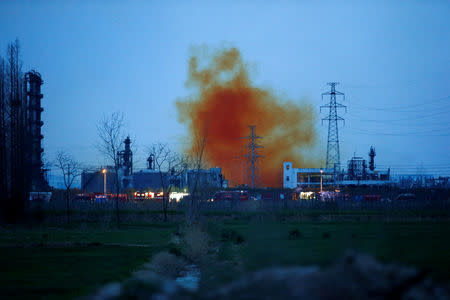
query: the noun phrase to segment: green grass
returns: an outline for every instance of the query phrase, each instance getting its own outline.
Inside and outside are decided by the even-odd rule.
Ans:
[[[421,217],[450,217],[450,210],[420,209],[412,210],[402,209],[391,209],[387,208],[383,210],[381,209],[370,209],[366,210],[358,209],[352,210],[330,209],[295,208],[297,209],[280,209],[272,211],[237,211],[211,210],[203,212],[205,216],[224,216],[229,217],[233,216],[240,217],[250,217],[272,215],[279,217],[299,216],[317,216],[328,215],[351,216],[398,216]]]
[[[164,212],[162,210],[154,209],[142,209],[138,208],[136,209],[121,209],[120,212],[121,215],[131,214],[144,215],[163,215]],[[100,216],[111,215],[115,211],[112,209],[93,209],[86,211],[75,208],[70,210],[71,214],[88,214],[92,216]],[[45,210],[45,214],[49,216],[66,216],[67,212],[66,210],[53,210],[49,209]],[[180,215],[185,214],[181,211],[171,210],[167,210],[167,215]]]
[[[242,262],[245,272],[272,266],[303,265],[319,265],[324,266],[330,264],[349,250],[356,250],[360,252],[369,253],[381,260],[387,262],[396,262],[429,270],[434,278],[440,281],[450,282],[450,239],[450,223],[324,223],[280,223],[262,224],[235,222],[229,222],[221,226],[229,229],[233,229],[244,237],[245,241],[243,245],[234,247],[234,253],[220,253],[224,257],[236,256]],[[300,238],[290,238],[289,232],[297,228],[302,233]],[[224,246],[223,252],[230,251],[228,246]]]
[[[202,285],[207,288],[216,287],[221,283],[235,279],[242,273],[272,266],[309,265],[327,266],[350,249],[372,254],[379,259],[386,262],[396,262],[430,270],[433,277],[439,281],[450,282],[450,238],[450,222],[395,223],[377,222],[267,222],[249,221],[246,214],[242,214],[234,221],[216,221],[208,223],[206,227],[216,245],[220,245],[216,261],[209,261],[202,269]],[[0,247],[0,298],[67,299],[79,297],[91,292],[96,288],[108,282],[123,280],[158,252],[168,249],[171,235],[176,229],[177,224],[165,223],[155,223],[138,226],[124,224],[120,230],[90,225],[80,228],[80,223],[72,228],[0,229],[0,244],[7,247]],[[65,242],[82,243],[65,248],[29,246],[35,244],[51,245]],[[297,237],[291,237],[289,233],[296,228],[301,234]],[[126,244],[146,245],[146,247],[131,247]],[[90,243],[94,243],[99,246],[85,246]],[[117,243],[123,246],[110,246]],[[224,229],[227,233],[224,239]]]
[[[148,260],[154,249],[131,247],[82,247],[78,248],[56,249],[39,248],[35,249],[24,248],[20,249],[6,248],[0,250],[2,273],[0,280],[1,293],[3,297],[11,299],[63,299],[79,297],[108,282],[122,280],[128,277],[131,273]]]
[[[27,245],[34,243],[41,243],[49,245],[63,242],[100,243],[100,246],[77,246],[61,248],[43,247],[6,247],[0,248],[0,263],[2,270],[0,274],[0,298],[17,299],[64,299],[80,297],[92,291],[105,283],[122,280],[130,276],[132,272],[138,269],[146,262],[150,260],[151,256],[167,247],[171,233],[175,230],[175,225],[164,225],[133,228],[135,227],[124,228],[120,230],[104,230],[92,228],[78,229],[1,230],[0,243],[10,245],[14,244]],[[138,244],[147,245],[147,247],[113,246],[104,245],[111,244]]]
[[[175,228],[175,224],[165,223],[159,223],[155,224],[149,224],[137,226],[122,224],[120,230],[109,228],[104,229],[93,226],[88,226],[83,229],[76,228],[51,228],[23,229],[8,230],[0,229],[0,244],[13,244],[24,245],[32,243],[72,242],[89,243],[94,243],[96,242],[105,244],[109,243],[136,244],[150,245],[157,244],[163,239],[167,239]]]

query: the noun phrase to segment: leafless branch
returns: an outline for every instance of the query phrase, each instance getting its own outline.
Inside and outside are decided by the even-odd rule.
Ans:
[[[117,154],[120,148],[120,146],[124,137],[123,132],[124,120],[123,114],[118,112],[114,112],[109,116],[104,116],[102,120],[98,123],[97,128],[98,134],[101,142],[97,146],[98,150],[115,166],[119,164],[119,159]]]
[[[71,155],[62,151],[60,151],[57,153],[55,166],[60,170],[63,176],[64,182],[66,189],[66,198],[67,218],[67,222],[70,223],[70,189],[74,181],[77,177],[81,175],[81,164],[74,159]]]
[[[115,190],[116,218],[117,222],[117,226],[120,227],[118,196],[120,190],[119,171],[120,164],[118,152],[120,148],[122,141],[124,138],[123,130],[124,124],[124,119],[123,114],[119,112],[115,112],[108,116],[105,115],[102,120],[98,123],[97,128],[98,134],[100,139],[100,143],[96,145],[98,149],[113,165],[114,169],[115,182],[114,180]]]
[[[155,168],[158,172],[160,176],[162,190],[163,192],[163,201],[162,201],[164,216],[164,220],[167,220],[167,209],[168,205],[169,195],[174,185],[174,180],[179,178],[180,175],[186,170],[187,166],[187,157],[179,154],[173,151],[167,144],[163,143],[156,143],[147,149],[149,153],[153,155]]]
[[[81,164],[74,159],[71,155],[63,151],[60,151],[57,153],[55,166],[60,170],[63,176],[66,189],[70,189],[74,181],[77,177],[81,175],[81,168],[82,170]]]

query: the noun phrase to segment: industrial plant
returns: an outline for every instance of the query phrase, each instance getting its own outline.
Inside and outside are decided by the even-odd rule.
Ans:
[[[336,90],[337,81],[328,83],[331,88],[329,92],[322,93],[322,100],[324,96],[330,96],[329,103],[320,107],[329,109],[328,116],[321,120],[328,122],[328,136],[326,158],[326,166],[323,168],[294,168],[291,162],[283,162],[283,188],[309,190],[320,187],[320,191],[327,189],[333,190],[336,188],[344,186],[375,186],[393,184],[390,174],[390,167],[386,170],[376,170],[375,159],[376,153],[373,145],[369,150],[368,154],[369,160],[369,164],[363,157],[359,157],[355,155],[347,162],[346,169],[341,167],[339,136],[338,121],[345,121],[338,113],[338,109],[347,109],[345,105],[337,102],[337,97],[342,97],[345,101],[345,94]]]
[[[155,153],[149,153],[146,168],[138,169],[134,168],[133,152],[131,148],[132,139],[128,136],[122,141],[120,149],[116,153],[117,160],[116,165],[97,166],[80,172],[82,193],[105,194],[123,193],[130,191],[149,193],[161,191],[163,186],[170,186],[177,190],[185,192],[194,186],[214,190],[222,190],[238,186],[244,189],[252,189],[269,188],[262,185],[261,167],[270,157],[264,157],[264,148],[260,142],[264,137],[257,134],[258,126],[249,124],[249,134],[238,139],[245,140],[244,153],[236,156],[246,166],[242,168],[243,182],[239,183],[234,180],[231,185],[222,172],[222,167],[230,167],[225,165],[207,169],[184,167],[181,173],[170,170],[163,171],[155,167]],[[313,168],[304,168],[294,165],[296,158],[292,156],[292,161],[282,161],[281,186],[284,189],[321,192],[338,190],[342,187],[363,186],[369,187],[395,185],[407,187],[420,186],[448,186],[449,182],[448,177],[430,178],[415,178],[409,177],[393,178],[390,168],[380,169],[376,167],[375,158],[377,154],[374,145],[368,149],[367,158],[354,154],[345,164],[341,162],[339,131],[339,122],[345,121],[337,110],[348,108],[337,100],[345,100],[345,94],[336,89],[338,82],[329,82],[330,90],[322,94],[322,99],[329,97],[328,103],[319,109],[327,109],[327,116],[322,119],[322,123],[327,121],[328,127],[326,155],[324,165]],[[12,165],[15,161],[24,163],[23,167],[27,174],[22,176],[24,186],[28,186],[28,199],[47,197],[50,190],[43,161],[42,130],[43,122],[41,116],[43,109],[41,103],[43,96],[41,92],[42,76],[33,70],[23,74],[19,81],[23,84],[18,86],[16,96],[17,100],[9,102],[10,122],[3,137],[10,136],[9,140],[1,140],[5,147],[9,146],[10,151],[2,154],[2,164],[6,165],[4,178],[18,175]],[[7,186],[7,193],[13,194],[15,187]],[[13,149],[22,149],[24,153],[12,151]],[[9,155],[11,164],[7,160]]]
[[[450,112],[450,1],[44,1],[0,1],[0,299],[168,299],[204,300],[247,299],[404,299],[450,299],[450,123],[444,119]]]
[[[313,168],[299,168],[289,161],[283,162],[282,181],[282,188],[304,191],[334,191],[342,187],[363,186],[370,187],[399,184],[392,178],[390,168],[382,170],[376,168],[375,158],[377,154],[374,146],[368,149],[367,158],[355,155],[348,160],[345,165],[341,164],[339,133],[338,123],[345,120],[338,114],[338,109],[346,109],[346,106],[337,101],[338,96],[345,100],[345,94],[336,90],[337,82],[329,82],[330,91],[323,93],[322,98],[329,95],[329,102],[320,109],[328,109],[328,115],[321,120],[328,123],[328,134],[326,158],[325,166]],[[195,181],[203,188],[223,189],[228,188],[228,182],[225,178],[220,167],[205,169],[186,169],[178,175],[170,171],[162,172],[155,168],[154,154],[148,155],[146,168],[137,171],[133,171],[133,153],[131,149],[131,140],[128,136],[123,142],[123,149],[117,153],[119,159],[118,176],[116,176],[114,166],[106,166],[91,170],[85,170],[81,175],[81,190],[85,193],[114,193],[118,183],[120,191],[128,190],[157,192],[164,186],[170,185],[180,190],[186,190]],[[247,141],[245,148],[247,153],[239,157],[245,162],[246,167],[244,173],[245,181],[243,187],[252,189],[262,188],[260,168],[263,148],[258,142],[262,137],[256,134],[257,125],[249,125],[249,134],[241,138]]]
[[[179,174],[175,174],[170,171],[161,171],[155,168],[154,154],[150,154],[147,159],[147,167],[133,173],[133,154],[131,150],[131,139],[128,137],[123,141],[124,149],[118,152],[119,162],[118,171],[118,177],[116,176],[114,166],[109,166],[101,167],[95,170],[86,170],[81,173],[81,191],[89,193],[114,193],[117,185],[116,178],[119,178],[119,190],[123,191],[128,189],[132,189],[138,191],[159,191],[163,185],[166,186],[171,185],[181,190],[191,186],[196,182],[200,186],[210,188],[226,188],[228,183],[222,174],[221,168],[217,167],[208,169],[188,169],[187,167]]]

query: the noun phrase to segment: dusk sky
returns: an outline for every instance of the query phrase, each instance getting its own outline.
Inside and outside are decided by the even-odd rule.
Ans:
[[[450,34],[450,1],[181,1],[0,1],[0,55],[5,56],[7,44],[19,38],[22,52],[23,70],[35,69],[42,74],[44,148],[46,160],[53,161],[58,150],[68,151],[84,163],[96,166],[106,163],[94,145],[98,140],[96,125],[103,115],[118,111],[124,112],[127,133],[137,141],[136,169],[145,168],[146,147],[156,141],[166,142],[181,150],[187,133],[186,127],[177,121],[176,100],[192,94],[186,86],[189,56],[193,47],[206,46],[213,50],[225,47],[236,47],[251,68],[251,77],[255,85],[269,88],[286,99],[308,102],[316,108],[318,140],[314,151],[325,158],[326,150],[327,124],[321,125],[320,118],[326,116],[326,111],[319,115],[319,106],[327,103],[321,100],[321,93],[328,91],[327,81],[341,82],[337,89],[346,94],[347,113],[340,111],[346,125],[340,124],[341,164],[345,165],[353,154],[366,158],[371,145],[377,150],[376,163],[378,169],[392,168],[393,173],[424,173],[450,175]]]

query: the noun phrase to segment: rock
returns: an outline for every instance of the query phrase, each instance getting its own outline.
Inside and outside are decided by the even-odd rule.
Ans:
[[[372,256],[359,254],[349,254],[330,267],[322,270],[312,267],[270,268],[250,274],[207,295],[207,299],[310,299],[314,300],[333,299],[449,299],[448,292],[434,283],[427,275],[412,268],[403,267],[392,264],[383,264],[376,261]]]
[[[333,265],[322,270],[317,267],[303,267],[271,268],[248,274],[239,279],[216,290],[201,294],[190,291],[180,286],[173,280],[163,278],[150,271],[142,271],[135,273],[133,277],[119,285],[115,284],[106,286],[88,299],[168,299],[265,299],[309,299],[313,300],[336,299],[362,300],[389,299],[419,300],[424,299],[449,299],[449,292],[437,284],[425,273],[415,269],[392,264],[385,264],[378,262],[371,256],[367,255],[350,253],[339,260]]]
[[[85,298],[87,299],[92,300],[104,300],[117,299],[119,296],[121,292],[121,284],[119,283],[111,283],[106,285],[102,288],[95,294],[90,297]]]

